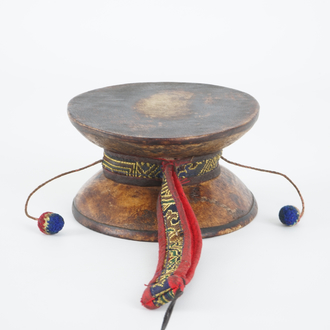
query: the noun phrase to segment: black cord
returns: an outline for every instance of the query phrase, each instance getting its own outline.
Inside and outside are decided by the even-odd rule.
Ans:
[[[182,296],[183,292],[179,289],[178,289],[175,296],[168,307],[166,313],[165,313],[162,325],[161,330],[165,330],[168,324],[172,313],[177,299],[181,296]]]

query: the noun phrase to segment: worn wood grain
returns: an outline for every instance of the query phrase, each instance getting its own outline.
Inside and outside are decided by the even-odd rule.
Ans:
[[[104,172],[100,171],[83,186],[75,198],[73,205],[73,211],[76,218],[83,225],[93,230],[109,235],[129,239],[145,241],[157,241],[158,231],[157,233],[156,203],[160,187],[142,187],[117,183],[104,177]],[[185,193],[195,213],[201,228],[203,238],[216,236],[229,233],[243,227],[253,219],[257,212],[257,206],[252,194],[238,178],[226,168],[222,167],[220,176],[214,179],[194,185],[183,186]]]
[[[68,107],[68,115],[74,126],[88,139],[99,146],[107,150],[132,155],[151,157],[187,157],[212,153],[224,148],[234,142],[249,130],[257,119],[259,111],[259,104],[251,95],[235,90],[218,86],[203,84],[179,83],[140,83],[114,86],[94,90],[77,96],[70,101]]]

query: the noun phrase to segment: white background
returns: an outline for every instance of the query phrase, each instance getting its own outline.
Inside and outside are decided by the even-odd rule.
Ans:
[[[139,302],[146,283],[150,280],[156,267],[158,244],[121,240],[90,231],[75,221],[71,213],[72,199],[83,183],[98,170],[94,168],[58,180],[37,193],[31,200],[30,213],[37,216],[46,211],[58,212],[65,218],[66,226],[60,234],[50,237],[41,234],[33,221],[24,216],[24,205],[27,195],[40,183],[60,173],[86,165],[102,157],[102,150],[88,141],[70,124],[66,111],[67,102],[78,94],[92,89],[118,84],[136,82],[171,81],[209,83],[237,89],[251,94],[259,101],[261,108],[259,120],[250,132],[223,152],[226,157],[238,162],[285,172],[299,186],[306,200],[306,214],[297,227],[289,228],[282,226],[277,218],[279,207],[288,204],[301,205],[293,187],[280,177],[227,166],[245,182],[258,201],[259,213],[250,225],[234,233],[204,241],[202,257],[195,276],[176,305],[168,330],[183,329],[263,330],[282,329],[330,329],[329,311],[330,277],[329,252],[330,219],[329,212],[329,65],[329,2],[325,0],[232,1],[110,1],[29,1],[1,0],[0,8],[1,160],[0,299],[1,303],[0,328],[5,330],[138,329],[159,330],[166,307],[152,312],[143,308]]]

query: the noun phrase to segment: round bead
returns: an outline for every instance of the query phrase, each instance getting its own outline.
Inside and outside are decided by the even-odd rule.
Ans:
[[[282,207],[279,213],[279,218],[282,223],[288,226],[292,226],[298,223],[300,219],[300,211],[295,207],[291,205],[287,205],[287,206]]]
[[[39,228],[44,234],[51,235],[58,233],[63,227],[64,225],[64,221],[62,217],[58,214],[50,212],[45,212],[39,217],[38,222],[38,226]]]

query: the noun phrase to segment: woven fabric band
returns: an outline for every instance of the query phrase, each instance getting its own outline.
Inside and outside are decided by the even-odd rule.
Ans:
[[[102,163],[105,177],[117,182],[122,183],[143,186],[153,186],[162,184],[163,172],[163,163],[172,163],[176,168],[176,172],[178,177],[181,181],[184,180],[184,184],[194,184],[212,179],[218,176],[220,172],[219,160],[222,152],[187,159],[177,160],[154,159],[137,157],[119,154],[107,151],[105,151],[103,161]]]
[[[106,152],[103,161],[104,174],[109,178],[122,183],[145,185],[162,184],[157,203],[157,211],[159,255],[157,268],[153,278],[149,283],[143,294],[141,301],[144,306],[149,309],[155,309],[173,300],[182,294],[186,285],[191,281],[200,258],[202,243],[202,237],[200,227],[183,189],[182,184],[189,184],[196,180],[200,182],[208,180],[219,175],[220,171],[219,164],[220,153],[195,158],[187,160],[175,160],[143,159]]]

